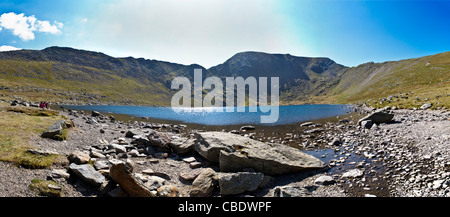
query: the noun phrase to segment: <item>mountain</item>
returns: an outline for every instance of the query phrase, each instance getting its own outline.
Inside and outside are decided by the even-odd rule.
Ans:
[[[95,103],[167,105],[173,93],[170,89],[171,80],[176,76],[192,77],[194,69],[199,68],[205,69],[198,65],[184,65],[154,60],[146,60],[142,58],[114,58],[102,53],[58,47],[50,47],[40,51],[34,50],[24,50],[4,52],[0,52],[0,83],[15,95],[23,95],[27,98],[34,98],[38,101],[60,101],[74,103]]]
[[[259,52],[243,52],[235,55],[222,64],[208,69],[212,74],[224,77],[234,77],[241,76],[245,78],[250,76],[259,77],[279,77],[281,97],[284,102],[306,100],[305,96],[318,95],[327,91],[337,84],[341,75],[341,72],[345,67],[328,58],[320,58],[298,57],[287,54],[270,54]]]
[[[194,69],[202,69],[204,79],[208,76],[229,77],[280,77],[280,99],[282,104],[325,103],[352,103],[363,102],[376,106],[393,105],[410,107],[428,101],[438,105],[449,107],[450,67],[450,52],[419,58],[381,63],[367,63],[354,67],[347,67],[339,64],[328,58],[299,57],[286,54],[271,54],[259,52],[245,52],[237,53],[223,63],[208,69],[196,64],[185,65],[156,60],[129,57],[125,58],[115,58],[102,53],[61,47],[51,47],[41,50],[24,50],[0,52],[0,94],[6,99],[24,99],[34,101],[46,101],[85,104],[89,103],[102,104],[129,104],[163,106],[169,106],[172,95],[177,91],[170,89],[172,79],[178,76],[183,76],[193,81]]]

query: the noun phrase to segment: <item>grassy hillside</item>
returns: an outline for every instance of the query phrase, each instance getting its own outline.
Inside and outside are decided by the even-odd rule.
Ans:
[[[418,58],[404,60],[400,61],[380,63],[368,63],[355,67],[346,69],[339,83],[331,92],[330,97],[325,99],[331,102],[342,103],[354,103],[363,102],[374,107],[395,106],[402,108],[411,108],[418,107],[428,102],[432,103],[434,108],[441,107],[450,107],[450,52]]]
[[[184,76],[192,81],[194,69],[202,68],[204,78],[214,75],[224,79],[228,76],[280,77],[280,104],[331,103],[364,103],[375,107],[394,106],[405,108],[419,107],[428,102],[432,103],[434,108],[450,108],[450,52],[418,58],[380,63],[367,63],[354,67],[345,67],[327,58],[296,57],[288,54],[270,54],[258,52],[243,52],[235,55],[220,65],[207,69],[197,65],[184,65],[154,60],[136,59],[131,57],[125,58],[114,58],[101,53],[68,48],[52,47],[39,51],[27,50],[0,52],[0,98],[7,100],[47,101],[54,102],[84,104],[129,104],[161,106],[169,106],[172,95],[177,91],[169,90],[172,79],[177,76]]]

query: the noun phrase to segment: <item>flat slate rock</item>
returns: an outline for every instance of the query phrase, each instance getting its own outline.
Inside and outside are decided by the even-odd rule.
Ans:
[[[314,169],[324,168],[326,164],[320,160],[297,149],[286,145],[276,144],[268,144],[242,136],[230,133],[222,132],[203,132],[197,134],[197,141],[195,149],[200,155],[213,162],[219,162],[221,172],[237,172],[242,171],[247,168],[251,168],[258,172],[271,175],[275,175]]]
[[[69,167],[70,170],[85,182],[95,187],[99,187],[105,180],[105,177],[97,171],[96,171],[92,165],[88,164],[78,165],[74,163],[71,163]]]

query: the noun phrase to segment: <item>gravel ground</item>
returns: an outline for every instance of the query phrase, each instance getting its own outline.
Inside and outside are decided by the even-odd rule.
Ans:
[[[342,144],[338,146],[325,145],[325,149],[335,149],[334,154],[325,154],[324,161],[329,164],[333,160],[348,160],[340,166],[334,166],[328,171],[317,171],[312,173],[294,174],[277,177],[269,188],[247,194],[254,196],[273,196],[274,187],[287,185],[307,188],[310,192],[309,196],[318,197],[330,197],[363,196],[368,193],[375,195],[383,189],[381,196],[449,196],[450,166],[450,113],[443,111],[420,111],[400,110],[395,112],[394,123],[375,126],[370,129],[365,129],[355,126],[355,120],[343,123],[327,123],[322,127],[326,130],[314,136],[300,136],[294,140],[295,133],[284,133],[278,136],[279,142],[288,136],[292,137],[293,143],[305,144],[303,139],[318,139],[329,142],[336,138],[340,138]],[[55,151],[66,156],[75,150],[89,151],[92,146],[125,137],[126,129],[137,128],[143,128],[147,123],[143,122],[125,123],[112,123],[106,121],[95,124],[86,123],[90,115],[71,114],[62,112],[75,122],[76,129],[70,129],[69,140],[62,142],[39,138],[39,134],[33,137],[31,142],[40,149]],[[171,153],[167,158],[130,157],[137,164],[134,172],[139,173],[147,169],[167,174],[170,178],[168,182],[178,187],[181,196],[188,196],[188,192],[191,182],[182,180],[178,175],[182,172],[192,170],[189,165],[180,159],[187,157],[194,157],[205,167],[211,167],[216,169],[217,165],[210,164],[194,152],[181,156]],[[61,169],[65,167],[56,165],[48,169],[25,169],[6,162],[0,162],[0,197],[31,197],[37,194],[28,188],[33,178],[46,179],[52,169]],[[74,177],[65,181],[59,180],[64,188],[64,196],[69,197],[97,196],[96,191]],[[365,174],[361,177],[351,179],[343,178],[342,174],[357,167],[359,162],[350,162],[355,156],[367,163],[361,169]],[[335,184],[324,186],[315,184],[314,180],[322,175],[331,175],[336,180]],[[382,181],[386,183],[386,188],[373,186],[382,186],[377,183]],[[180,132],[185,136],[192,132],[187,132]],[[265,131],[269,136],[274,133]],[[163,129],[169,132],[171,128]],[[130,142],[131,138],[124,141]]]

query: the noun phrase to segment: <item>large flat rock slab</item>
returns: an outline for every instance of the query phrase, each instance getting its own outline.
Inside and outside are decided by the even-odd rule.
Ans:
[[[239,172],[246,168],[251,168],[256,171],[271,175],[283,174],[308,170],[324,168],[327,165],[322,161],[297,149],[285,145],[275,144],[268,144],[235,134],[222,132],[203,132],[197,134],[197,141],[194,149],[202,156],[211,161],[215,162],[219,162],[221,172]]]

